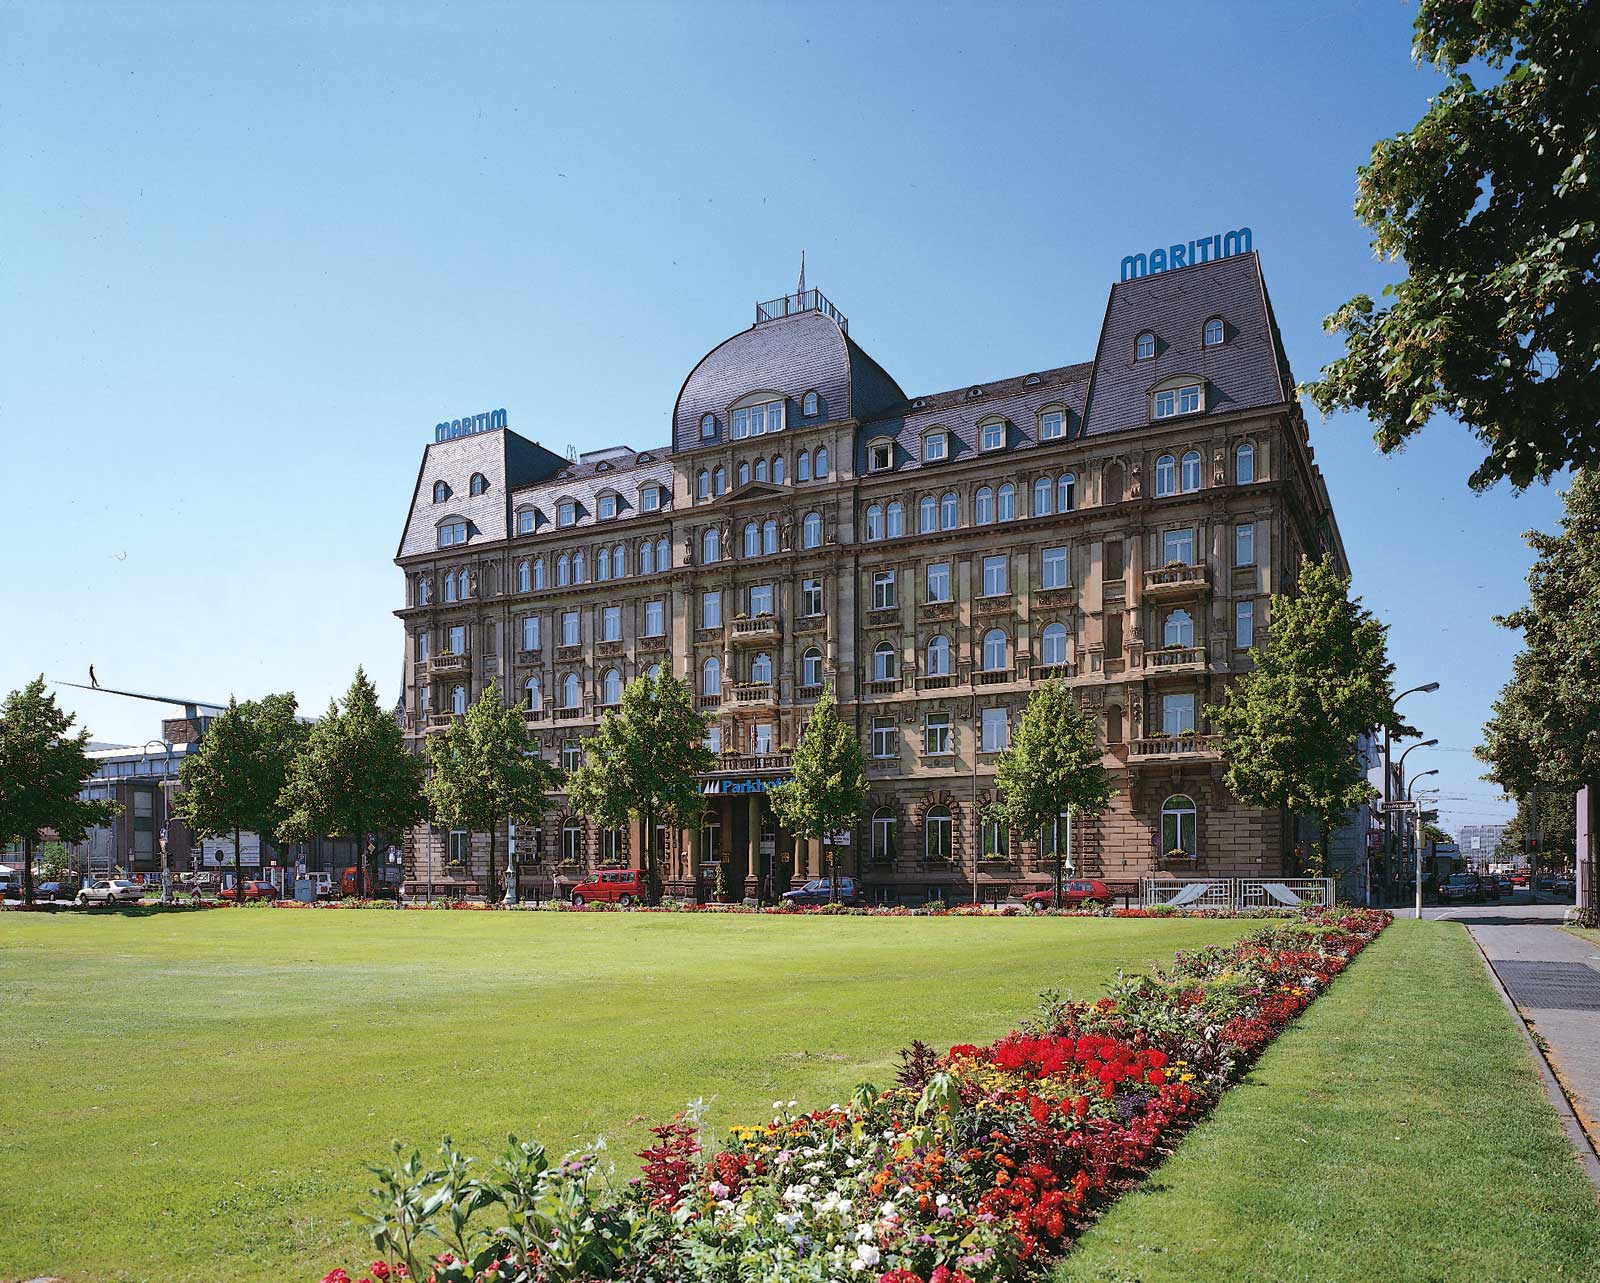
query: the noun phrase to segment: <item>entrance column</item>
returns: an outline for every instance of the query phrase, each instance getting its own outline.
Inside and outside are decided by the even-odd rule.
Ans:
[[[700,898],[700,871],[702,855],[702,844],[703,826],[697,821],[690,831],[688,866],[688,878],[691,884],[689,894],[693,902],[698,902]]]
[[[761,820],[761,794],[752,791],[748,797],[748,860],[744,891],[745,899],[759,897],[761,878],[760,866]]]

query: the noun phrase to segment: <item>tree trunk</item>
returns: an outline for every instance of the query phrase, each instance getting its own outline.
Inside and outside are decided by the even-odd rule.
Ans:
[[[497,839],[497,822],[491,818],[488,828],[489,845],[488,864],[488,877],[486,889],[486,901],[491,903],[495,900],[497,884],[496,873]]]
[[[32,905],[35,900],[35,892],[33,874],[33,854],[34,840],[32,836],[24,837],[24,857],[23,880],[24,904]]]
[[[644,837],[644,851],[646,870],[646,903],[652,906],[658,905],[661,898],[661,889],[655,844],[656,830],[653,812],[647,810],[644,817],[645,830]]]
[[[235,883],[235,904],[241,906],[244,902],[242,871],[242,850],[241,829],[236,825],[234,830],[235,846],[234,861]]]
[[[832,843],[825,840],[824,846],[829,868],[830,880],[830,903],[837,903],[839,899],[839,889],[836,851]]]

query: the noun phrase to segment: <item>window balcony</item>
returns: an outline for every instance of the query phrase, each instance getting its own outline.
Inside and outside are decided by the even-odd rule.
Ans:
[[[899,625],[901,621],[901,614],[898,606],[887,606],[867,610],[863,623],[864,628],[874,628],[891,627]]]
[[[1000,684],[1016,680],[1015,675],[1010,669],[1000,669],[998,670],[979,670],[974,675],[975,684],[982,686]]]
[[[1165,735],[1135,739],[1129,742],[1130,764],[1155,764],[1189,760],[1212,761],[1220,759],[1219,736],[1192,733]]]
[[[577,720],[583,718],[586,713],[582,705],[574,707],[561,707],[553,710],[553,717],[557,720]]]
[[[1055,609],[1070,606],[1073,600],[1074,589],[1070,586],[1043,588],[1035,590],[1031,597],[1033,606],[1040,609]]]
[[[523,710],[525,723],[532,725],[545,722],[549,717],[549,711],[543,708],[531,709],[524,706]]]
[[[748,753],[726,752],[719,755],[711,774],[744,775],[767,773],[786,773],[792,768],[792,754],[787,752]]]
[[[471,655],[466,653],[443,653],[433,657],[430,662],[430,671],[434,673],[459,672],[469,671],[471,664]]]
[[[580,643],[571,645],[559,645],[556,650],[556,660],[563,663],[579,661],[582,657],[583,649]]]
[[[720,708],[723,701],[723,695],[719,692],[711,694],[696,694],[696,708],[701,711],[714,711]]]
[[[978,618],[990,618],[1011,614],[1013,609],[1013,598],[1007,593],[978,598],[974,602],[972,608],[973,615]]]
[[[1190,673],[1204,669],[1207,662],[1207,653],[1203,647],[1167,647],[1162,649],[1146,650],[1143,655],[1143,669],[1147,674],[1176,673]]]
[[[956,620],[957,610],[955,601],[930,601],[924,603],[919,607],[918,616],[920,621],[927,623],[949,622]]]
[[[745,645],[776,642],[782,634],[776,615],[766,614],[754,618],[736,619],[733,624],[732,638],[734,645]]]
[[[820,698],[823,688],[822,684],[807,684],[801,683],[796,690],[796,698],[801,701],[814,701]]]
[[[1209,578],[1208,567],[1204,565],[1177,564],[1146,571],[1144,577],[1144,593],[1146,597],[1161,600],[1196,596],[1209,590]]]
[[[1078,667],[1076,663],[1067,663],[1034,665],[1030,669],[1030,678],[1034,681],[1044,681],[1056,678],[1069,678],[1076,677],[1078,673]]]
[[[458,714],[448,713],[431,713],[427,715],[426,722],[424,729],[427,734],[439,733],[447,729],[458,720]]]
[[[776,703],[776,684],[770,683],[743,682],[733,684],[731,688],[731,702],[739,706],[762,705],[771,705]],[[727,694],[728,688],[725,688],[724,700],[728,703]]]
[[[956,674],[948,674],[920,675],[915,679],[915,688],[918,692],[936,690],[953,689],[957,684]]]
[[[537,662],[543,653],[542,646],[537,646],[531,649],[524,648],[519,646],[517,652],[517,662],[523,664],[528,664]]]
[[[624,643],[619,639],[596,642],[595,653],[597,658],[620,657],[624,652]]]
[[[887,695],[897,693],[901,688],[901,678],[890,678],[870,680],[865,683],[865,692],[870,695]]]

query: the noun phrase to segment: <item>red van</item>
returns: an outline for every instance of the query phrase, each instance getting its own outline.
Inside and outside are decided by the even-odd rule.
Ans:
[[[572,902],[577,904],[608,902],[626,906],[645,901],[647,890],[645,878],[642,871],[634,869],[602,870],[595,880],[574,886],[571,893]]]

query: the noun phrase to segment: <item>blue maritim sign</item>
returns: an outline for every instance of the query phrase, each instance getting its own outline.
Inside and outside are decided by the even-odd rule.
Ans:
[[[494,411],[465,416],[446,422],[439,422],[435,428],[435,439],[436,443],[497,429],[504,429],[507,425],[507,411],[502,408]]]
[[[1121,280],[1125,281],[1165,271],[1249,252],[1253,249],[1251,228],[1243,227],[1224,233],[1219,233],[1155,248],[1147,253],[1138,253],[1125,256],[1121,262]]]

